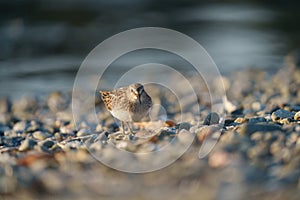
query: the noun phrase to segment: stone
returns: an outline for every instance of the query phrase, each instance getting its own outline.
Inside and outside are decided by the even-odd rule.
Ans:
[[[276,122],[283,119],[288,118],[293,118],[294,116],[294,114],[293,113],[286,110],[281,109],[277,109],[279,110],[274,111],[271,116],[272,120],[275,122]]]
[[[219,115],[215,112],[212,112],[208,114],[204,120],[203,125],[209,125],[218,124],[220,119]]]
[[[90,130],[86,128],[82,128],[84,129],[80,129],[77,133],[78,138],[79,137],[89,135],[92,133],[91,130]]]
[[[254,101],[251,105],[251,108],[256,111],[259,111],[265,108],[266,107],[259,102],[257,100],[255,103]]]
[[[24,151],[33,149],[34,147],[37,143],[36,141],[29,138],[28,138],[24,140],[19,147],[19,151]]]
[[[68,127],[64,126],[62,127],[60,127],[60,132],[64,134],[68,134],[73,135],[74,133],[72,129]]]
[[[39,142],[39,145],[44,147],[48,149],[52,147],[55,143],[55,142],[49,139],[47,140],[46,140]]]
[[[296,120],[300,121],[300,112],[299,110],[296,114],[295,112],[294,119],[295,120]]]
[[[17,122],[13,127],[13,130],[17,132],[25,132],[28,127],[28,123],[24,121],[19,121],[21,122]]]
[[[263,117],[256,117],[252,118],[249,118],[248,123],[251,123],[256,124],[254,123],[268,122],[266,121],[268,120]]]
[[[248,119],[246,118],[239,117],[233,122],[238,123],[244,123],[248,121]]]
[[[282,130],[281,127],[281,126],[275,124],[265,123],[263,124],[246,124],[242,126],[241,127],[239,132],[242,134],[251,135],[253,133],[258,131],[265,132],[280,130]]]
[[[177,125],[177,126],[179,130],[179,131],[183,129],[187,130],[188,132],[191,126],[191,124],[186,122],[183,122]]]
[[[41,131],[36,131],[32,133],[33,137],[34,138],[38,140],[43,140],[47,138],[51,137],[51,135],[45,132]]]

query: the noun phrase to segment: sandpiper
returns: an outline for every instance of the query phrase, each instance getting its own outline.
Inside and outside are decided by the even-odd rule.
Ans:
[[[132,130],[129,125],[129,122],[133,122],[140,121],[143,117],[147,115],[152,105],[152,101],[151,98],[144,89],[143,85],[138,83],[134,83],[126,87],[119,88],[111,91],[100,91],[102,99],[105,105],[108,110],[113,116],[121,121],[122,131],[125,136],[124,122],[126,124],[131,134],[134,134]]]

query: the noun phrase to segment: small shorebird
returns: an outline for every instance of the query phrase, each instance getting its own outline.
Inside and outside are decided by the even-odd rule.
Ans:
[[[122,131],[125,136],[124,122],[126,124],[131,134],[133,134],[133,132],[129,125],[129,121],[130,122],[140,121],[149,111],[152,105],[152,101],[150,96],[145,92],[143,85],[138,83],[134,83],[126,87],[119,88],[111,91],[100,91],[102,99],[107,109],[113,116],[121,121]]]

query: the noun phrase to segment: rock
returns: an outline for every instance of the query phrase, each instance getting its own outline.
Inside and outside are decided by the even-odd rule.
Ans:
[[[60,132],[63,134],[68,134],[73,135],[74,133],[72,129],[68,127],[64,126],[60,128]]]
[[[43,140],[47,138],[51,137],[51,135],[45,132],[39,131],[35,131],[32,135],[34,136],[32,137],[38,140]]]
[[[296,112],[300,111],[300,105],[295,105],[291,107],[291,111],[295,111]]]
[[[177,124],[176,129],[178,126],[179,131],[183,129],[184,129],[188,131],[189,131],[189,130],[191,126],[191,124],[186,122],[181,122],[183,123]]]
[[[91,130],[90,130],[86,128],[82,128],[84,129],[80,129],[77,133],[78,138],[79,137],[89,135],[92,133]]]
[[[33,149],[34,147],[37,143],[37,142],[29,138],[28,138],[24,140],[19,147],[19,151],[24,151]]]
[[[300,112],[299,110],[296,114],[295,112],[294,119],[295,120],[299,120],[300,122]]]
[[[41,125],[40,124],[40,123],[35,120],[32,120],[28,125],[27,132],[33,132],[39,130]]]
[[[254,101],[251,105],[251,108],[256,111],[259,111],[265,108],[266,107],[259,102],[257,100],[255,103]]]
[[[237,110],[237,106],[235,105],[227,99],[226,95],[224,98],[223,96],[223,101],[225,109],[228,113],[231,113]]]
[[[39,145],[46,148],[47,149],[51,148],[54,144],[55,146],[55,142],[49,139],[47,140],[45,140],[38,143]]]
[[[255,124],[256,123],[267,122],[267,120],[263,117],[255,117],[253,118],[249,118],[248,123],[251,123]]]
[[[239,124],[247,122],[249,120],[247,118],[239,117],[233,122],[237,123],[241,123]]]
[[[19,121],[21,122],[17,122],[13,127],[13,130],[17,132],[25,132],[26,131],[28,127],[28,123],[24,121]]]
[[[271,117],[274,122],[276,122],[283,119],[288,118],[293,118],[294,114],[293,113],[286,110],[280,109],[277,110],[273,112]]]
[[[212,112],[208,114],[204,120],[203,125],[209,125],[218,124],[220,119],[219,115],[217,113],[213,112]]]
[[[258,131],[265,132],[280,130],[281,130],[281,126],[274,124],[265,123],[263,124],[246,124],[242,126],[241,127],[239,132],[242,134],[250,135],[251,134]]]

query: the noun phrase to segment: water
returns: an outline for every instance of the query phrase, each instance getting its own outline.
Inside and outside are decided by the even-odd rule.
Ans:
[[[216,63],[222,73],[230,73],[234,70],[249,67],[258,67],[264,69],[277,69],[283,66],[283,57],[294,48],[299,48],[298,43],[300,36],[298,27],[289,20],[293,17],[293,12],[288,12],[273,5],[246,3],[241,4],[229,3],[200,4],[196,1],[183,1],[163,3],[155,0],[146,0],[142,1],[132,0],[123,1],[117,0],[107,2],[90,0],[62,1],[10,1],[6,0],[1,2],[0,11],[0,45],[0,96],[20,97],[25,94],[47,93],[54,90],[71,91],[76,73],[81,63],[89,52],[103,40],[115,34],[128,29],[147,26],[156,26],[174,29],[190,36],[199,42],[208,52]],[[150,61],[146,55],[139,54],[130,56],[126,59],[120,59],[119,66],[133,66],[144,63],[150,62],[166,63],[171,66],[179,63],[178,58],[157,53]],[[117,66],[111,73],[112,78],[118,70]]]

